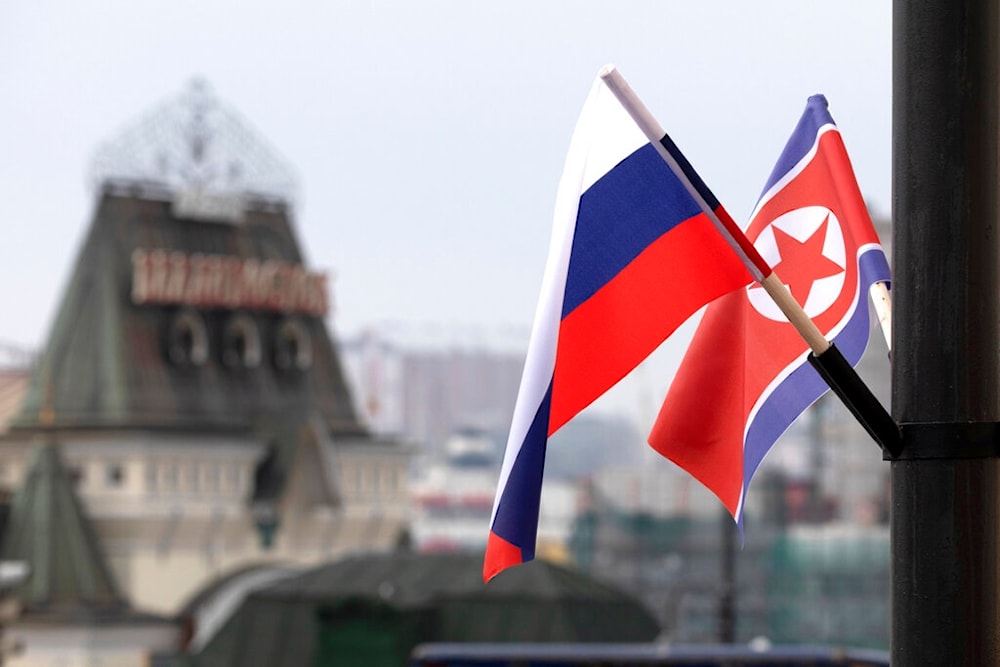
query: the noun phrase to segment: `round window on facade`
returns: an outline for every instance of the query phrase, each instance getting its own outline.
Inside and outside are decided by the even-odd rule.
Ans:
[[[289,371],[309,369],[312,362],[312,349],[309,335],[304,326],[298,320],[285,320],[278,329],[275,341],[275,351],[274,358],[275,364],[279,369]]]
[[[180,366],[201,366],[207,361],[209,353],[209,344],[205,325],[200,315],[192,311],[182,311],[173,318],[167,333],[166,348],[168,359],[173,363]]]
[[[223,332],[222,349],[222,360],[225,365],[231,368],[242,368],[251,369],[260,366],[262,354],[260,337],[254,320],[246,315],[235,315],[227,323]]]

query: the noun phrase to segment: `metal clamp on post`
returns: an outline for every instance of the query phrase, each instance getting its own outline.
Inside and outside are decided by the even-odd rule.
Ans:
[[[900,425],[902,446],[898,454],[892,455],[888,452],[884,452],[884,460],[960,459],[991,458],[1000,456],[1000,422],[970,422],[960,423],[928,422],[926,423],[904,423]]]

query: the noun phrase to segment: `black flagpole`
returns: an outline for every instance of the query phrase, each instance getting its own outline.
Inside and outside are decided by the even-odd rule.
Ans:
[[[1000,665],[1000,511],[1000,464],[997,457],[1000,414],[1000,234],[998,121],[1000,117],[1000,0],[894,0],[893,9],[893,384],[892,414],[902,429],[901,453],[891,458],[892,494],[891,533],[892,565],[891,664],[896,667],[919,665]]]

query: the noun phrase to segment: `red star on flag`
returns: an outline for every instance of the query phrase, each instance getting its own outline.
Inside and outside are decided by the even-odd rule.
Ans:
[[[803,307],[815,281],[819,279],[836,275],[844,271],[843,267],[826,257],[823,253],[829,219],[828,214],[823,222],[809,238],[802,242],[775,226],[772,227],[781,260],[773,269],[783,283],[787,285],[793,297]]]

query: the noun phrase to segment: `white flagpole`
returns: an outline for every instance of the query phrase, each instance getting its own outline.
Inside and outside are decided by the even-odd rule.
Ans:
[[[728,240],[754,278],[759,282],[816,356],[823,354],[832,346],[792,296],[787,288],[766,264],[761,268],[743,250],[733,235],[743,233],[734,223],[732,230],[725,225],[696,191],[691,183],[661,142],[666,133],[613,65],[607,65],[599,72],[602,79],[688,190],[718,231]],[[747,246],[753,246],[747,241]]]
[[[666,134],[617,70],[609,64],[600,73],[601,78],[644,133],[720,233],[725,237],[746,266],[752,276],[756,278],[812,351],[809,361],[877,443],[894,456],[898,455],[900,444],[899,432],[895,423],[836,347],[826,339],[771,268],[759,255],[723,207],[719,207],[718,215],[703,198],[663,144]]]
[[[872,284],[869,291],[884,338],[890,353],[892,349],[891,323],[891,299],[888,288],[885,282],[880,281]]]

